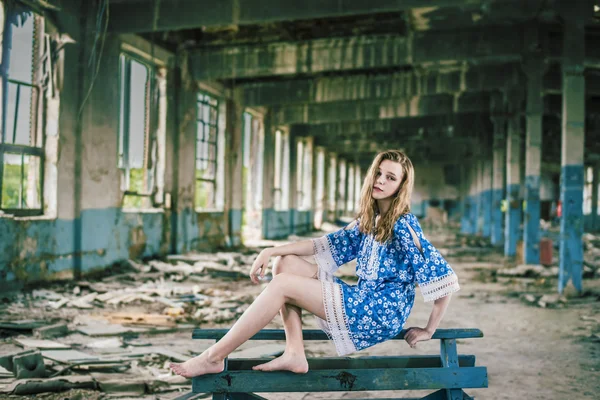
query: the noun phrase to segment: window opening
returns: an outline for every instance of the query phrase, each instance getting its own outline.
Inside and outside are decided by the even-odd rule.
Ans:
[[[219,128],[218,124],[219,116],[219,103],[217,99],[201,92],[197,94],[197,123],[196,146],[196,157],[195,176],[196,180],[195,197],[195,207],[200,210],[214,210],[218,208],[217,199],[217,187],[219,139]]]

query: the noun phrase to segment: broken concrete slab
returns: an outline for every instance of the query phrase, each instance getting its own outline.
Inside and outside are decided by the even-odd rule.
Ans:
[[[43,358],[39,351],[36,351],[32,353],[14,356],[12,361],[13,365],[13,373],[17,379],[40,378],[46,377],[47,375]]]
[[[4,354],[0,356],[0,367],[2,367],[9,371],[13,371],[14,370],[13,359],[14,357],[29,354],[35,353],[37,351],[34,349],[26,349],[28,350],[21,351],[11,352]]]
[[[0,321],[0,329],[12,330],[17,331],[32,331],[35,329],[46,325],[46,322],[41,320],[26,319],[22,320],[8,321],[9,320]]]
[[[1,389],[0,392],[16,395],[32,395],[49,392],[59,392],[74,389],[96,389],[96,382],[91,376],[64,376],[47,379],[21,379],[16,381]]]
[[[83,326],[77,327],[77,331],[84,334],[88,336],[110,336],[121,335],[129,333],[140,332],[146,332],[147,330],[143,328],[131,327],[125,327],[119,324],[108,324],[99,323],[95,324],[90,324]]]
[[[66,335],[70,332],[66,323],[58,323],[34,329],[33,333],[37,338],[48,339],[56,337],[61,337]]]
[[[105,315],[105,318],[111,323],[116,324],[139,325],[162,326],[173,327],[177,324],[174,318],[168,315],[135,313],[128,313],[122,312],[120,313],[116,313]]]
[[[184,362],[191,358],[191,357],[169,349],[159,346],[151,346],[149,347],[137,348],[128,353],[121,353],[120,356],[125,357],[133,358],[142,357],[146,355],[154,354],[161,355],[167,358],[172,361],[180,362]]]
[[[121,338],[119,337],[111,337],[111,338],[100,340],[85,344],[85,347],[97,349],[105,349],[120,348],[123,346],[123,342]]]
[[[41,353],[43,357],[63,364],[77,363],[79,362],[98,361],[100,358],[94,355],[89,354],[76,350],[48,350]]]
[[[70,299],[63,297],[55,301],[49,301],[45,304],[49,307],[56,310],[61,308],[67,304],[69,303]]]
[[[10,378],[14,377],[14,376],[13,372],[8,370],[1,366],[0,367],[0,379],[6,378]]]
[[[121,396],[140,396],[146,393],[147,389],[145,380],[140,378],[118,378],[108,379],[96,378],[99,389],[105,393],[117,393]]]
[[[54,341],[22,338],[17,338],[12,340],[16,344],[26,348],[34,348],[48,350],[69,349],[70,346],[60,343]]]

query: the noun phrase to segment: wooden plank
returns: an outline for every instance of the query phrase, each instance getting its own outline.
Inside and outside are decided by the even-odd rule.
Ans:
[[[202,392],[224,393],[239,392],[306,392],[339,391],[394,390],[406,390],[458,388],[479,388],[488,386],[487,371],[486,367],[468,367],[464,368],[453,367],[449,368],[411,368],[367,369],[359,370],[355,369],[343,370],[339,369],[310,371],[305,374],[296,374],[286,371],[268,372],[268,381],[259,378],[265,372],[255,371],[228,371],[217,374],[211,374],[193,378],[193,391],[197,393]]]
[[[416,368],[438,368],[442,367],[442,362],[440,357],[436,355],[423,355],[419,356],[403,356],[361,357],[354,358],[344,357],[330,357],[308,358],[309,370],[336,369],[351,369]],[[228,370],[234,371],[243,370],[251,370],[253,366],[270,361],[270,359],[260,358],[244,358],[238,359],[230,358],[228,361]],[[460,355],[458,358],[458,366],[463,367],[475,367],[475,355]]]
[[[455,339],[478,338],[484,337],[480,329],[468,329],[438,329],[431,338],[434,339]],[[192,339],[221,339],[228,331],[228,329],[194,329]],[[249,340],[285,340],[285,334],[284,330],[276,329],[263,329]],[[314,329],[312,330],[303,330],[303,336],[304,340],[328,340],[327,334],[320,330]],[[393,340],[403,340],[406,330],[402,330]]]

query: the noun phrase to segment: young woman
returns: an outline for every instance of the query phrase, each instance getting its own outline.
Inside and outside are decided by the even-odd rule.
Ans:
[[[410,213],[410,202],[414,180],[414,171],[411,161],[401,151],[391,150],[377,154],[368,172],[361,192],[360,209],[356,220],[345,228],[317,239],[299,242],[266,249],[259,254],[250,271],[251,280],[255,283],[264,275],[270,258],[278,256],[273,269],[274,278],[223,338],[200,355],[181,364],[170,363],[174,372],[187,378],[204,374],[221,372],[224,367],[224,358],[264,327],[281,311],[286,337],[286,349],[281,357],[253,368],[262,371],[285,370],[300,373],[308,371],[302,336],[301,308],[315,315],[320,326],[334,342],[338,355],[345,355],[384,341],[398,335],[411,311],[415,295],[415,283],[419,285],[425,301],[434,301],[433,309],[425,328],[410,328],[404,338],[413,349],[419,341],[429,340],[437,328],[449,303],[451,294],[459,289],[457,276],[440,254],[425,237],[415,216]],[[339,267],[353,259],[357,259],[356,273],[359,279],[356,285],[349,285],[332,275]],[[317,265],[312,264],[299,257],[314,255]]]

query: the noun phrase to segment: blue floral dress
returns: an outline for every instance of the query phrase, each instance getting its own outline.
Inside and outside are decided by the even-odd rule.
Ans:
[[[407,319],[414,304],[415,284],[418,284],[425,301],[432,301],[459,290],[457,275],[437,250],[425,237],[417,219],[412,213],[402,215],[395,224],[392,238],[384,243],[377,242],[373,235],[360,232],[357,221],[338,231],[313,240],[315,256],[318,266],[318,277],[322,284],[326,321],[317,317],[318,324],[334,342],[337,352],[341,356],[369,347],[398,335]],[[340,266],[357,258],[356,273],[359,279],[356,285],[350,285],[332,275]],[[412,228],[419,240],[422,251],[416,246],[408,226]]]

